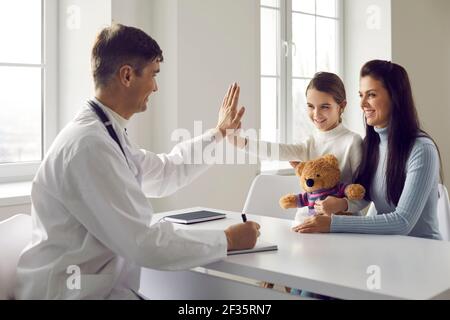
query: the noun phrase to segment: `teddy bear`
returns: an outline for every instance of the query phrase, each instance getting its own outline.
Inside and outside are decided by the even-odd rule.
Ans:
[[[320,200],[324,200],[329,196],[333,196],[339,198],[346,198],[350,200],[360,200],[364,198],[365,194],[365,188],[359,184],[350,184],[346,185],[340,182],[340,172],[338,160],[334,155],[326,155],[317,159],[300,163],[295,170],[297,175],[300,179],[300,183],[305,193],[297,195],[291,194],[285,196],[280,199],[279,204],[283,209],[298,208],[308,206],[309,210],[308,215],[311,216],[316,214],[314,206],[316,201]],[[345,215],[349,213],[339,213]]]

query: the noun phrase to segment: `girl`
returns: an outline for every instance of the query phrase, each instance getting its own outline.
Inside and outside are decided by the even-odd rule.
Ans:
[[[266,144],[264,150],[274,150],[278,147],[278,155],[262,155],[256,153],[248,147],[252,144],[256,145],[256,141],[250,141],[241,137],[231,137],[230,141],[240,148],[253,155],[258,156],[263,160],[273,160],[290,161],[293,166],[298,165],[299,161],[308,161],[329,154],[335,155],[339,161],[342,182],[349,184],[354,181],[355,174],[360,163],[362,148],[362,138],[357,134],[347,129],[342,123],[342,116],[347,104],[345,87],[341,79],[333,73],[321,72],[315,75],[308,86],[306,92],[308,115],[316,129],[305,141],[299,144],[283,144],[260,142],[259,145]],[[329,215],[343,211],[355,213],[368,204],[364,201],[350,201],[333,197],[328,197],[323,201],[317,201],[315,206],[316,214],[325,214]],[[325,297],[297,289],[291,289],[286,287],[285,290],[294,294],[312,298],[325,299]],[[308,214],[308,207],[298,209],[296,220],[303,220]],[[265,288],[274,288],[272,283],[262,283]]]
[[[361,183],[366,187],[368,199],[374,202],[378,215],[361,217],[327,216],[316,216],[308,219],[301,225],[293,229],[301,233],[324,232],[337,232],[404,235],[434,239],[441,239],[438,228],[437,213],[439,172],[442,168],[439,151],[432,138],[421,129],[414,102],[409,78],[405,69],[399,65],[386,61],[374,60],[364,65],[361,72],[360,88],[361,104],[366,120],[366,137],[364,141],[362,160],[358,173],[357,183]]]
[[[299,144],[283,144],[260,142],[259,145],[266,144],[265,150],[273,150],[278,149],[278,155],[260,155],[248,147],[258,143],[241,137],[230,137],[230,141],[239,148],[244,149],[249,153],[256,156],[263,160],[273,160],[290,161],[294,167],[300,161],[308,161],[322,156],[326,154],[333,154],[338,158],[340,166],[342,182],[350,184],[354,181],[354,176],[360,162],[362,149],[362,138],[357,134],[347,129],[342,123],[342,115],[347,104],[345,87],[341,79],[333,73],[321,72],[315,75],[308,86],[306,92],[308,115],[316,129],[305,141]],[[355,213],[362,209],[360,202],[329,197],[323,201],[316,202],[315,210],[319,214],[332,214],[344,211]],[[300,208],[296,217],[307,214],[309,208]]]

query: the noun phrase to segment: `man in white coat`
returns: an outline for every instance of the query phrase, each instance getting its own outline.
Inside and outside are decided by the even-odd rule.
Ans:
[[[127,137],[126,128],[129,119],[136,113],[145,111],[150,95],[158,90],[155,78],[163,59],[162,52],[157,43],[141,30],[119,24],[105,29],[99,34],[92,52],[92,64],[96,95],[58,136],[45,158],[33,182],[32,195],[33,236],[32,241],[19,260],[16,299],[136,299],[140,277],[140,266],[163,270],[180,270],[206,264],[226,257],[227,250],[253,247],[259,234],[259,225],[253,222],[236,225],[222,231],[175,230],[169,222],[151,223],[153,211],[146,198],[167,196],[188,184],[208,169],[208,165],[186,164],[191,150],[201,150],[223,138],[229,132],[240,127],[244,109],[237,110],[239,87],[235,84],[229,89],[220,109],[217,128],[196,139],[179,144],[168,154],[157,154],[137,148]],[[71,286],[69,279],[73,270],[80,270],[79,286]]]

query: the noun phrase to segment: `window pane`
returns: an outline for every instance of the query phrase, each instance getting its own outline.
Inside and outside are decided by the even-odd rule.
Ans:
[[[321,18],[317,18],[317,65],[318,71],[338,72],[337,71],[337,21],[333,19]]]
[[[261,5],[263,6],[267,6],[279,8],[280,7],[279,0],[261,0]]]
[[[278,103],[277,98],[278,80],[275,78],[262,78],[261,81],[261,139],[265,141],[276,142],[278,141],[277,130],[277,109]]]
[[[0,67],[0,100],[0,163],[24,162],[41,161],[41,68]]]
[[[292,68],[292,74],[296,77],[310,77],[312,78],[315,72],[315,20],[314,16],[305,15],[303,14],[293,13],[292,22],[292,33],[294,48],[293,47]]]
[[[336,0],[317,0],[316,4],[317,6],[317,14],[319,15],[331,17],[337,17],[337,5]]]
[[[2,44],[0,52],[0,62],[9,63],[18,63],[41,64],[41,0],[0,0],[0,37]]]
[[[307,110],[306,97],[306,89],[310,81],[311,80],[293,80],[292,84],[293,100],[293,116],[292,123],[293,127],[292,138],[294,143],[297,143],[303,141],[313,132],[314,126],[309,118]]]
[[[263,8],[261,10],[261,73],[264,75],[268,75],[277,76],[277,61],[278,27],[278,22],[279,10]]]
[[[292,0],[292,10],[301,12],[315,14],[315,0]]]

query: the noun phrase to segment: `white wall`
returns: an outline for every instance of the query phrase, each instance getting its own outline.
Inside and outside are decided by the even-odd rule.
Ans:
[[[391,60],[392,53],[391,42],[391,0],[344,0],[344,62],[345,66],[344,71],[344,80],[346,87],[348,99],[348,105],[345,114],[345,124],[352,130],[364,136],[365,134],[363,114],[360,108],[360,100],[358,95],[359,89],[359,76],[361,67],[367,62],[374,59],[378,59]]]
[[[154,11],[154,36],[161,44],[165,53],[166,61],[163,65],[159,92],[151,108],[154,116],[152,132],[154,151],[168,152],[174,144],[167,137],[175,128],[186,128],[193,133],[194,121],[203,121],[204,129],[214,127],[217,123],[217,112],[228,85],[234,81],[239,82],[242,88],[241,103],[246,106],[248,111],[244,124],[246,128],[257,128],[259,116],[259,1],[255,0],[211,0],[207,1],[197,0],[155,0],[153,5]],[[151,201],[157,211],[200,205],[233,210],[242,210],[250,184],[257,171],[256,166],[215,166],[195,182],[172,197]],[[169,71],[163,76],[166,67]]]
[[[405,67],[410,76],[413,88],[413,92],[420,119],[424,128],[436,141],[442,154],[446,179],[446,186],[450,187],[450,143],[449,139],[450,131],[449,127],[450,113],[450,1],[446,0],[393,0],[392,5],[392,27],[393,61]]]
[[[170,138],[174,129],[178,128],[178,73],[179,75],[178,65],[178,0],[152,0],[151,29],[150,35],[157,41],[163,51],[164,59],[164,63],[160,64],[161,72],[157,78],[159,90],[156,94],[152,95],[148,113],[151,119],[151,125],[148,129],[151,136],[151,150],[159,153],[164,152],[168,152],[173,145]]]
[[[111,0],[111,12],[112,22],[136,27],[141,29],[151,35],[153,15],[152,16],[153,8],[153,2],[146,0]],[[150,129],[152,120],[150,112],[146,112],[134,116],[130,122],[128,130],[131,139],[143,148],[150,149],[151,147],[151,133]]]
[[[59,63],[59,117],[60,130],[70,121],[87,100],[93,96],[94,88],[91,73],[90,58],[92,46],[95,40],[97,33],[104,27],[111,23],[111,0],[97,0],[93,1],[79,0],[60,0],[59,5],[59,48],[60,52]]]

